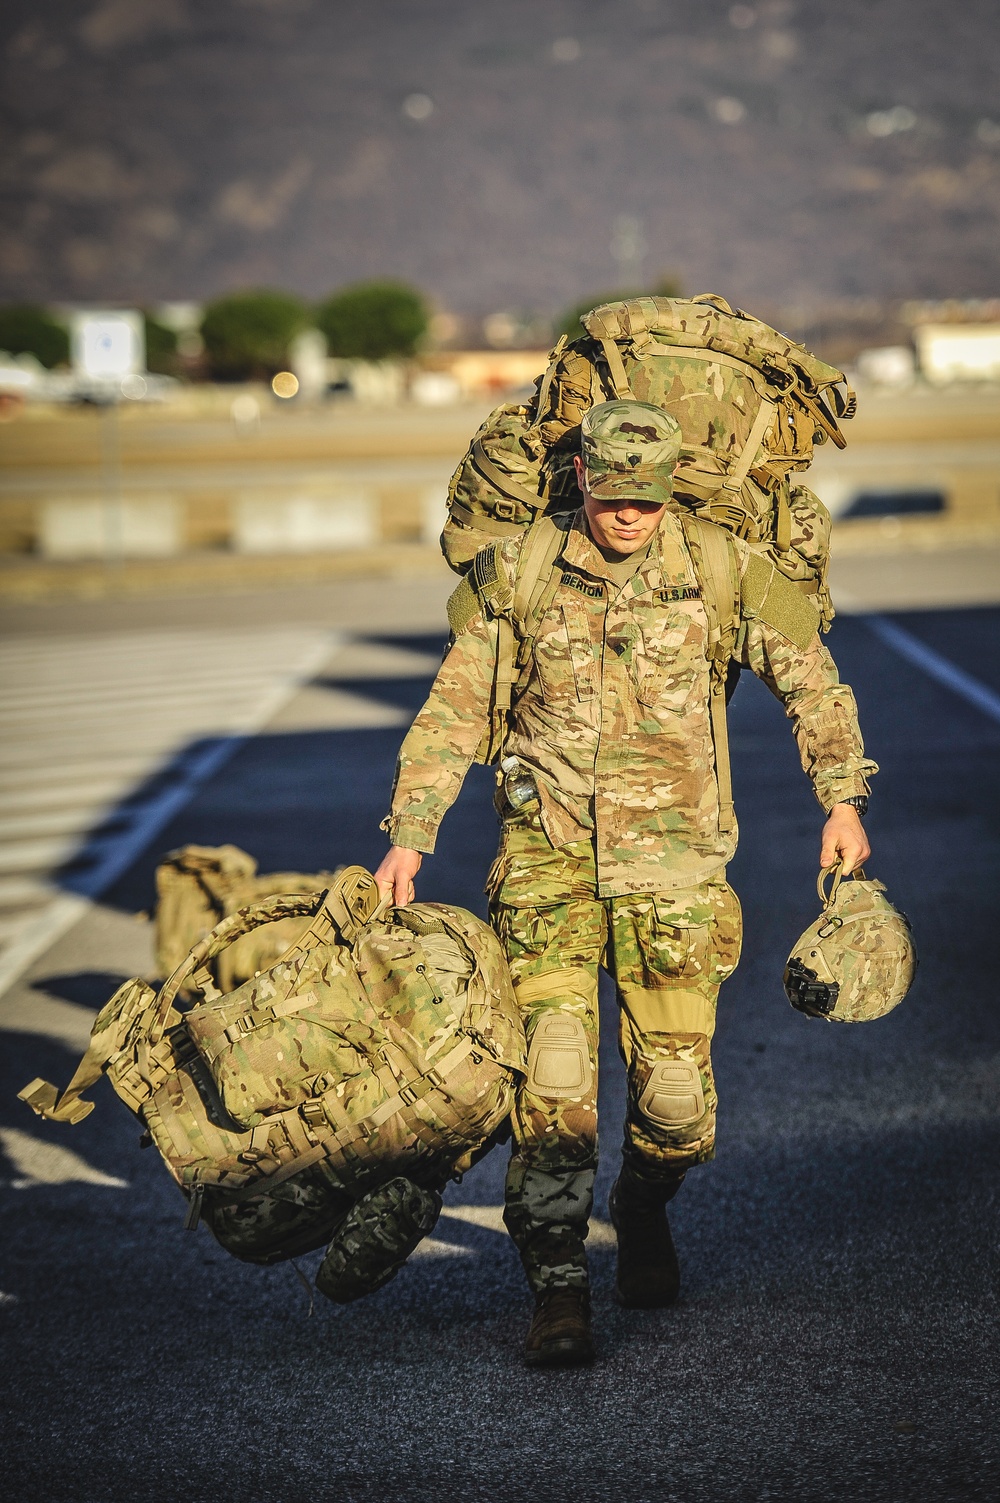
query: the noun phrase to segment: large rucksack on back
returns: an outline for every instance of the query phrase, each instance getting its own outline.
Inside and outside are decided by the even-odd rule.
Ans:
[[[523,1029],[501,943],[488,926],[467,911],[429,902],[387,909],[370,874],[356,866],[342,871],[324,894],[273,897],[230,915],[196,946],[157,993],[138,977],[123,984],[95,1019],[90,1047],[65,1091],[37,1079],[18,1094],[38,1113],[52,1121],[79,1122],[94,1108],[81,1094],[106,1072],[118,1096],[141,1118],[146,1135],[189,1200],[188,1226],[203,1218],[229,1250],[249,1261],[268,1263],[323,1245],[342,1222],[349,1253],[371,1214],[407,1216],[418,1240],[434,1224],[439,1186],[468,1166],[509,1114],[526,1059]],[[276,965],[223,996],[213,984],[208,967],[228,946],[267,922],[306,918],[307,931]],[[344,1299],[378,1286],[362,1276],[346,1286],[342,1269],[323,1291]],[[185,984],[204,999],[186,1011],[176,1005]],[[348,1255],[332,1244],[324,1268]]]
[[[157,976],[167,978],[192,950],[221,920],[242,908],[276,895],[302,895],[322,892],[328,888],[333,874],[327,871],[308,874],[288,871],[260,875],[255,859],[237,846],[207,847],[192,844],[167,853],[156,868],[155,949]],[[213,980],[224,993],[273,964],[308,928],[308,919],[298,916],[282,918],[254,928],[227,946],[212,962]]]
[[[451,479],[448,518],[441,542],[451,567],[463,573],[482,546],[517,533],[538,517],[576,509],[580,501],[572,461],[580,449],[580,420],[591,405],[618,398],[641,400],[664,408],[680,423],[683,441],[673,496],[678,509],[722,526],[767,551],[777,568],[811,597],[825,629],[833,615],[826,583],[830,522],[826,509],[807,488],[791,483],[792,476],[810,465],[815,445],[829,440],[844,447],[839,420],[853,416],[856,402],[841,373],[777,331],[708,293],[692,299],[644,297],[603,305],[582,316],[583,337],[558,342],[529,404],[502,406],[484,422]]]

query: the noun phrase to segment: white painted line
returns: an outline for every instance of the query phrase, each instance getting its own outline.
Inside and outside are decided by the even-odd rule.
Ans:
[[[207,739],[237,730],[242,722],[242,717],[235,713],[227,717],[228,722],[207,724],[204,716],[174,716],[167,727],[152,717],[137,725],[130,719],[127,723],[130,748],[143,752],[148,762],[149,757],[161,752],[174,754],[185,742],[195,739]],[[17,748],[17,756],[1,756],[0,763],[18,773],[45,758],[54,763],[67,739],[67,729],[56,724],[47,734],[22,741]],[[97,758],[108,740],[108,724],[99,722],[87,729],[71,731],[75,750]]]
[[[121,779],[107,778],[99,781],[66,783],[64,773],[61,781],[28,789],[23,788],[0,794],[0,819],[13,818],[19,810],[34,810],[39,816],[48,809],[55,817],[55,811],[65,808],[68,817],[75,817],[78,811],[82,818],[85,811],[95,812],[105,810],[109,812],[116,807],[121,795]]]
[[[118,700],[130,697],[155,700],[161,695],[172,697],[185,693],[202,699],[220,690],[220,670],[213,665],[197,667],[192,664],[189,669],[181,665],[173,675],[157,674],[136,682],[125,678],[111,682],[105,674],[99,682],[83,683],[80,687],[64,690],[57,684],[0,692],[0,711],[4,716],[18,714],[35,714],[57,708],[89,709],[95,701]],[[234,694],[253,692],[260,684],[260,667],[243,664],[224,666],[224,680],[221,687]]]
[[[0,877],[0,909],[14,909],[37,905],[39,901],[48,900],[56,896],[58,891],[52,882],[46,879],[31,879],[19,875],[11,877]]]
[[[27,922],[16,938],[9,944],[0,957],[0,996],[42,954],[61,938],[92,907],[87,898],[73,894],[61,894]]]
[[[53,649],[57,647],[61,660],[76,656],[91,662],[98,653],[102,662],[152,659],[158,657],[172,658],[179,652],[190,651],[199,657],[209,652],[242,652],[247,644],[271,651],[279,661],[288,644],[301,642],[303,633],[313,630],[307,624],[282,628],[237,627],[191,631],[168,628],[158,631],[121,633],[117,630],[83,635],[47,635],[34,638],[11,639],[0,645],[0,667],[39,662],[43,667],[53,661]]]
[[[986,685],[960,669],[896,623],[875,614],[864,618],[870,630],[901,657],[924,671],[927,675],[965,700],[994,722],[1000,724],[1000,695]]]
[[[60,865],[79,849],[78,842],[71,838],[13,842],[0,846],[0,873],[47,872]]]
[[[217,715],[231,705],[238,708],[248,699],[252,702],[260,681],[259,675],[254,679],[249,678],[242,684],[219,683],[201,685],[196,691],[181,684],[162,689],[157,686],[122,687],[113,692],[91,693],[78,705],[67,699],[65,705],[54,699],[42,706],[14,709],[6,713],[0,705],[9,735],[15,727],[26,726],[28,735],[34,726],[43,737],[53,719],[63,725],[69,713],[85,731],[94,720],[101,724],[110,712],[125,707],[141,723],[150,720],[149,709],[161,711],[156,720],[162,724],[163,712],[176,707],[191,707],[191,713],[199,706],[213,707]]]
[[[138,774],[145,775],[148,768],[148,755],[130,750],[127,756],[98,753],[81,757],[74,749],[63,746],[64,754],[58,765],[39,765],[37,759],[31,760],[22,750],[16,758],[4,754],[4,749],[0,748],[0,766],[5,767],[5,787],[21,789],[67,786],[82,780],[98,777],[116,780],[116,793],[120,788],[120,780]]]
[[[33,837],[81,834],[93,826],[101,811],[101,806],[78,806],[62,810],[14,816],[0,815],[0,841],[14,840]]]
[[[69,880],[75,891],[61,894],[27,924],[25,930],[0,957],[0,995],[89,909],[93,902],[126,871],[156,835],[205,783],[254,735],[324,666],[333,651],[345,642],[341,633],[323,632],[297,663],[294,671],[276,682],[257,702],[236,733],[208,743],[186,762],[178,780],[136,811],[133,823],[123,832],[92,848],[96,858],[92,866]]]
[[[0,909],[0,945],[5,945],[14,941],[21,935],[27,921],[27,917],[22,904],[12,915],[9,910]],[[51,890],[40,895],[46,897],[51,897]]]

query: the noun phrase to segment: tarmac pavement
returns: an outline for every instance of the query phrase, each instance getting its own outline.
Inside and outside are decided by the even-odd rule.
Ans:
[[[691,1174],[671,1213],[685,1277],[679,1305],[666,1312],[624,1312],[612,1302],[613,1243],[605,1199],[615,1172],[624,1089],[607,994],[601,1088],[602,1156],[592,1253],[599,1360],[590,1370],[527,1372],[518,1357],[530,1307],[516,1257],[498,1222],[506,1150],[497,1150],[450,1191],[433,1238],[385,1291],[346,1309],[309,1299],[292,1266],[261,1270],[230,1260],[204,1230],[182,1232],[184,1205],[155,1155],[138,1151],[139,1128],[103,1082],[94,1114],[76,1129],[40,1122],[13,1095],[34,1074],[65,1083],[86,1040],[91,1015],[123,976],[150,969],[151,876],[158,853],[187,841],[243,844],[266,870],[377,862],[386,843],[379,832],[401,730],[422,701],[442,638],[442,588],[434,580],[366,590],[354,581],[302,598],[246,597],[255,624],[304,620],[353,633],[326,668],[199,789],[80,925],[61,936],[0,1002],[3,1251],[0,1266],[6,1420],[0,1462],[2,1496],[53,1503],[480,1503],[596,1503],[615,1495],[632,1503],[927,1502],[1000,1496],[997,1336],[998,1068],[1000,1036],[993,940],[998,926],[997,719],[896,651],[860,617],[837,620],[830,645],[859,699],[868,748],[882,766],[870,817],[874,872],[913,921],[922,962],[911,998],[890,1017],[865,1028],[828,1025],[792,1012],[779,983],[788,948],[817,911],[813,888],[820,820],[780,709],[756,683],[741,684],[732,709],[734,769],[743,840],[730,874],[744,904],[747,937],[741,969],[724,990],[714,1054],[721,1102],[717,1161]],[[481,891],[496,835],[488,773],[475,769],[420,879],[419,896],[484,908]],[[992,608],[892,616],[919,643],[1000,696],[1000,610]],[[170,628],[175,604],[59,607],[112,638],[141,622]],[[29,614],[11,624],[36,638],[72,619]],[[186,618],[218,624],[218,605],[185,603]]]

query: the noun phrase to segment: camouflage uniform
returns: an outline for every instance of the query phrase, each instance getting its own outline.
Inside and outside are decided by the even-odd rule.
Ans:
[[[597,969],[604,963],[618,984],[621,1048],[629,1073],[625,1152],[641,1174],[670,1177],[713,1155],[716,1098],[709,1054],[719,984],[736,967],[740,946],[740,907],[724,876],[736,844],[736,829],[722,829],[709,710],[708,622],[696,573],[678,517],[668,510],[633,578],[620,588],[579,513],[560,552],[561,581],[535,635],[525,676],[519,681],[506,748],[537,781],[540,809],[507,824],[489,885],[493,920],[507,948],[529,1043],[529,1073],[514,1114],[515,1148],[508,1177],[507,1220],[535,1290],[586,1283],[585,1239],[596,1163]],[[384,825],[396,845],[430,853],[440,820],[457,795],[489,721],[498,627],[482,610],[459,633],[400,751],[391,811]],[[817,634],[803,651],[760,619],[747,620],[743,661],[782,699],[818,800],[824,808],[867,790],[874,764],[865,759],[854,701]],[[522,539],[502,545],[512,574]],[[736,541],[741,572],[749,563],[749,549]]]

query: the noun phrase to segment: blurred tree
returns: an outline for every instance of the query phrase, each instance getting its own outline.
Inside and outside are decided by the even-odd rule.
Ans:
[[[156,374],[175,375],[177,371],[178,337],[176,332],[153,317],[148,312],[144,312],[144,321],[147,369]]]
[[[34,355],[44,367],[49,369],[69,361],[70,344],[67,330],[44,309],[33,305],[0,306],[0,348],[12,355],[27,353]]]
[[[269,379],[288,364],[288,347],[291,340],[309,321],[305,304],[294,295],[271,289],[259,289],[230,294],[207,304],[201,324],[201,331],[212,376],[222,380]]]
[[[582,315],[603,304],[643,296],[682,297],[683,293],[678,278],[665,275],[652,287],[647,287],[638,291],[618,291],[600,296],[595,296],[576,304],[557,320],[555,327],[556,338],[565,333],[570,339],[584,336],[584,331],[579,320]]]
[[[331,356],[372,360],[411,356],[427,329],[429,317],[425,302],[417,291],[405,285],[386,281],[356,284],[330,296],[316,310],[316,326],[326,335]]]

